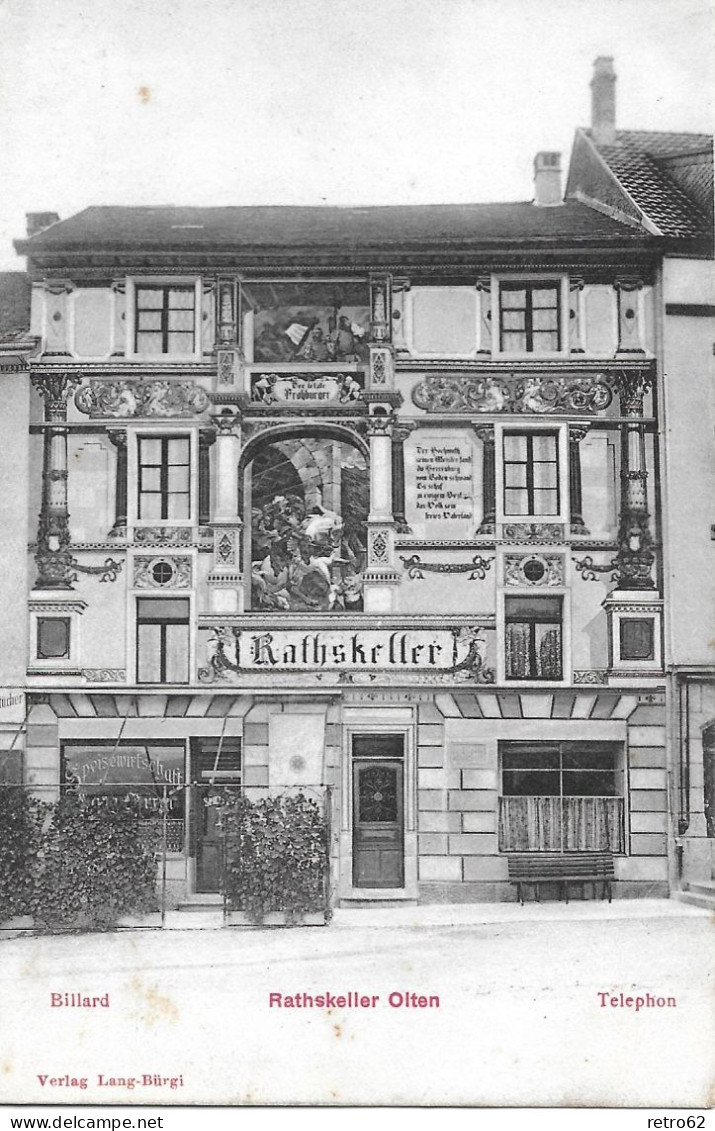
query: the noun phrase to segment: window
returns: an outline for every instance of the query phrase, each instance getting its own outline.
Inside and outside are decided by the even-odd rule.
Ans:
[[[562,680],[562,597],[527,597],[505,598],[505,675],[507,680]]]
[[[89,745],[66,741],[62,746],[62,781],[64,788],[76,790],[80,795],[133,800],[138,804],[146,839],[157,847],[161,837],[162,809],[165,797],[167,806],[167,846],[169,851],[182,852],[184,837],[185,795],[185,742],[147,741],[140,744],[129,741],[106,741],[96,740]]]
[[[189,599],[171,599],[137,598],[137,683],[187,683],[189,678]]]
[[[638,660],[651,661],[655,659],[654,619],[650,618],[621,618],[620,623],[620,660],[636,661]]]
[[[140,436],[138,442],[138,519],[143,520],[154,520],[169,519],[178,520],[190,518],[190,441],[188,436],[178,437],[152,437]]]
[[[241,737],[225,736],[221,738],[203,738],[192,740],[192,780],[197,784],[214,786],[219,785],[239,786],[241,782]]]
[[[624,852],[625,839],[620,748],[612,743],[567,742],[549,743],[508,742],[501,744],[502,784],[499,812],[499,846],[501,851],[535,851],[566,852],[610,850],[616,852]]]
[[[560,510],[559,471],[558,464],[558,434],[554,432],[537,431],[529,432],[510,432],[504,432],[503,441],[504,465],[504,514],[509,516],[524,515],[558,515]]]
[[[500,300],[500,348],[501,352],[528,353],[548,353],[559,352],[561,348],[560,317],[560,286],[559,282],[537,283],[502,283],[499,288]]]
[[[196,294],[194,285],[178,286],[137,286],[135,290],[135,352],[144,355],[188,355],[195,353],[195,328]]]
[[[70,658],[70,619],[54,617],[37,617],[37,658],[48,660]]]

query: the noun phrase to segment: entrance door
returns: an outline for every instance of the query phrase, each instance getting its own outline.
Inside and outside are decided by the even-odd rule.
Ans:
[[[195,856],[195,892],[200,893],[217,893],[221,890],[223,845],[219,823],[219,807],[228,790],[235,791],[241,785],[241,738],[233,736],[218,738],[203,738],[192,741],[192,774],[193,782],[191,800],[191,854]]]
[[[404,886],[404,864],[403,763],[395,761],[364,761],[354,760],[353,768],[353,886],[369,888],[399,888]]]
[[[218,824],[218,806],[211,801],[219,800],[220,790],[210,785],[196,785],[194,789],[195,815],[197,833],[196,844],[196,892],[201,893],[215,893],[220,890],[221,874],[221,855],[222,847]]]

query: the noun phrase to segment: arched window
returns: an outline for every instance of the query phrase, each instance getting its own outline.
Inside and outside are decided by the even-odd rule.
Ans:
[[[369,507],[369,474],[365,455],[358,445],[336,435],[308,430],[267,439],[253,452],[245,468],[243,490],[247,558],[251,563],[250,609],[254,611],[289,612],[356,612],[362,610],[362,580],[366,559],[366,524]]]

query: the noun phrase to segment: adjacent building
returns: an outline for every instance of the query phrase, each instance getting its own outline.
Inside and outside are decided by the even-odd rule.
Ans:
[[[169,875],[177,902],[218,890],[217,829],[207,797],[238,783],[252,796],[301,788],[330,810],[334,899],[340,903],[513,899],[506,872],[509,852],[613,851],[619,896],[666,895],[677,880],[676,833],[683,866],[709,878],[712,827],[703,782],[712,779],[712,653],[702,611],[713,543],[692,486],[713,451],[706,393],[712,245],[706,184],[708,138],[615,132],[614,76],[608,59],[595,64],[593,128],[577,134],[564,198],[559,153],[536,156],[534,200],[509,204],[360,208],[90,208],[62,222],[50,214],[32,218],[40,230],[17,243],[32,280],[32,321],[16,366],[3,371],[7,426],[3,435],[5,555],[10,586],[2,683],[27,697],[26,725],[14,732],[24,782],[50,792],[68,784],[95,791],[137,791],[147,799],[147,820],[170,798]]]

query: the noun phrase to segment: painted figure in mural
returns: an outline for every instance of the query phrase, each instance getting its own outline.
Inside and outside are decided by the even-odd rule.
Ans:
[[[362,599],[361,572],[365,561],[361,546],[354,548],[355,537],[346,535],[344,519],[336,512],[316,505],[307,514],[302,500],[294,496],[275,496],[269,503],[253,511],[252,606],[257,609],[327,610],[359,609]]]
[[[362,387],[358,381],[350,374],[338,374],[336,377],[336,382],[339,388],[339,400],[343,403],[358,400],[362,392]]]

